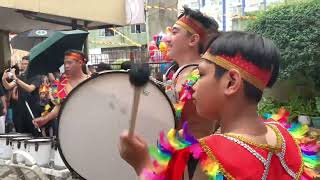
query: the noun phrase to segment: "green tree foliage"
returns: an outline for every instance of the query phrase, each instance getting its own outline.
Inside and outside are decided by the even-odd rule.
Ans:
[[[257,19],[250,22],[247,28],[248,31],[255,32],[271,39],[275,42],[280,49],[282,57],[280,67],[281,68],[280,79],[291,77],[298,72],[303,75],[312,79],[318,89],[320,88],[320,0],[308,0],[310,1],[298,2],[276,6],[264,12],[257,14]]]

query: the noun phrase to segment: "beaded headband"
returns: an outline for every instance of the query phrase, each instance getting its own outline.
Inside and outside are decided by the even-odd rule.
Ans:
[[[242,78],[262,91],[264,90],[268,83],[271,77],[271,72],[260,68],[246,59],[239,53],[238,53],[233,57],[228,56],[224,55],[213,55],[209,52],[207,51],[202,57],[202,58],[210,61],[228,70],[233,69],[231,68],[237,69],[240,73],[242,77]]]
[[[192,34],[199,34],[200,37],[203,41],[204,37],[205,39],[206,33],[202,26],[197,22],[191,18],[186,16],[184,16],[179,19],[178,20],[175,24],[179,25],[180,26]]]

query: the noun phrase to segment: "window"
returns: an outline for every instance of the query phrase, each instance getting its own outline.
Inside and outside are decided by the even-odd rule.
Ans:
[[[105,29],[99,29],[99,36],[100,36],[104,37],[105,35]]]
[[[201,4],[203,8],[205,5],[206,1],[204,0],[202,0]]]
[[[105,29],[100,29],[99,32],[99,36],[106,37],[110,36],[114,36],[115,35],[113,30],[111,30],[107,28]]]
[[[139,33],[146,32],[146,25],[144,24],[139,24],[137,25],[131,25],[131,33]]]
[[[115,34],[113,30],[109,29],[105,29],[105,36],[114,36]]]

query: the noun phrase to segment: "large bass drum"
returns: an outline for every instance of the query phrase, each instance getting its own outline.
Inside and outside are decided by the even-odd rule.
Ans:
[[[134,92],[129,80],[129,74],[126,72],[113,71],[102,73],[83,82],[71,92],[62,105],[59,116],[59,125],[58,132],[59,150],[62,158],[68,168],[84,179],[95,180],[115,179],[122,180],[135,179],[135,174],[133,170],[126,162],[122,160],[118,152],[119,136],[123,130],[128,129]],[[175,116],[174,109],[168,98],[162,90],[150,80],[146,85],[140,98],[139,108],[137,117],[136,132],[144,138],[148,144],[156,144],[160,130],[167,131],[175,125]]]

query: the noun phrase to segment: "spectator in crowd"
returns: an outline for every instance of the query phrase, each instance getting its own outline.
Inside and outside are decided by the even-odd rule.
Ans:
[[[21,66],[21,71],[20,75],[17,75],[16,72],[17,69],[14,68],[8,69],[4,72],[2,78],[2,82],[6,90],[13,90],[13,97],[17,99],[17,100],[13,108],[13,120],[15,128],[18,133],[31,133],[37,137],[38,133],[32,122],[32,117],[27,107],[27,103],[29,105],[31,110],[35,117],[39,117],[41,112],[40,110],[39,103],[40,100],[38,90],[41,84],[41,76],[35,76],[28,78],[26,73],[28,68],[29,60],[29,56],[22,57]]]

